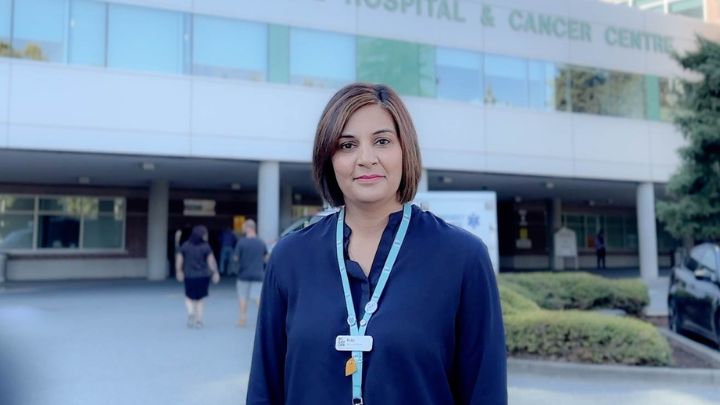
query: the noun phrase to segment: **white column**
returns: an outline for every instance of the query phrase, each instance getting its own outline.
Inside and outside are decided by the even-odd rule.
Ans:
[[[168,212],[169,196],[169,186],[167,181],[155,181],[150,185],[148,204],[147,231],[147,276],[149,280],[164,280],[168,277],[167,254]]]
[[[284,184],[281,189],[280,220],[280,225],[283,229],[292,224],[293,189],[292,186],[288,184]]]
[[[275,161],[260,162],[258,181],[258,218],[257,223],[259,236],[267,242],[276,241],[279,235],[280,186],[280,180],[279,163]]]
[[[652,183],[648,182],[639,184],[637,192],[637,210],[639,249],[640,270],[641,276],[645,281],[651,281],[658,278],[658,258],[656,228],[655,204],[654,187]]]
[[[420,180],[419,180],[417,192],[425,192],[429,191],[428,188],[428,173],[426,169],[422,169],[422,172]]]

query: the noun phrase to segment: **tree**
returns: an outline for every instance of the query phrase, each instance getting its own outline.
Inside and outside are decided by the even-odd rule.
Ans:
[[[675,54],[674,57],[683,68],[695,74],[698,79],[692,80],[682,80],[682,93],[678,100],[679,108],[674,121],[686,141],[686,145],[679,150],[681,164],[678,170],[671,178],[667,186],[667,191],[671,200],[657,202],[657,214],[668,230],[675,238],[691,237],[697,240],[720,240],[720,44],[697,36],[697,50],[683,55]]]

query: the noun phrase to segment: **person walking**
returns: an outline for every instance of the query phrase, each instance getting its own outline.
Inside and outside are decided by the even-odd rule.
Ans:
[[[340,89],[327,104],[318,124],[314,142],[313,165],[315,183],[325,201],[341,210],[279,240],[270,255],[259,312],[246,403],[252,405],[311,404],[406,404],[423,405],[454,404],[464,405],[507,404],[506,353],[502,315],[495,276],[486,246],[479,238],[411,204],[418,187],[422,168],[417,136],[409,113],[398,95],[388,86],[356,83]]]
[[[185,303],[188,317],[187,322],[187,327],[199,329],[203,327],[203,316],[204,310],[203,299],[208,296],[209,284],[211,280],[216,284],[220,281],[216,260],[208,243],[208,231],[205,226],[199,225],[193,228],[189,239],[182,244],[175,258],[176,279],[184,283],[185,295]]]
[[[235,246],[237,242],[237,238],[232,230],[228,227],[223,230],[220,237],[221,250],[220,253],[220,275],[226,275],[230,274],[232,269],[231,262],[233,257],[233,253]]]
[[[601,228],[596,236],[595,244],[597,260],[597,269],[606,269],[606,245],[604,236],[604,232]]]
[[[258,305],[261,295],[262,281],[264,277],[264,271],[265,261],[267,254],[267,248],[265,242],[257,236],[256,222],[251,219],[246,221],[243,226],[245,237],[238,240],[235,249],[233,259],[238,263],[237,267],[238,269],[236,286],[239,302],[239,311],[238,326],[245,326],[247,321],[247,313],[248,303],[250,299],[254,300]]]

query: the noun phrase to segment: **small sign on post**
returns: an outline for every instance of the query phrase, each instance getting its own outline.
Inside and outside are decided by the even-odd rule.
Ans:
[[[554,256],[559,259],[556,263],[559,262],[558,270],[564,269],[564,258],[575,258],[575,269],[579,269],[579,260],[577,250],[577,243],[576,234],[573,230],[563,227],[557,231],[554,236]]]

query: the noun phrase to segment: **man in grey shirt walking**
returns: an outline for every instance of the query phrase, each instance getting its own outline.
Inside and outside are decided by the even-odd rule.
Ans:
[[[257,237],[257,227],[255,222],[251,219],[246,221],[243,226],[243,230],[245,237],[238,240],[234,251],[233,260],[239,263],[238,268],[236,287],[239,300],[239,313],[238,326],[245,326],[247,319],[247,311],[248,301],[252,298],[258,305],[264,276],[264,269],[267,252],[266,243]]]

